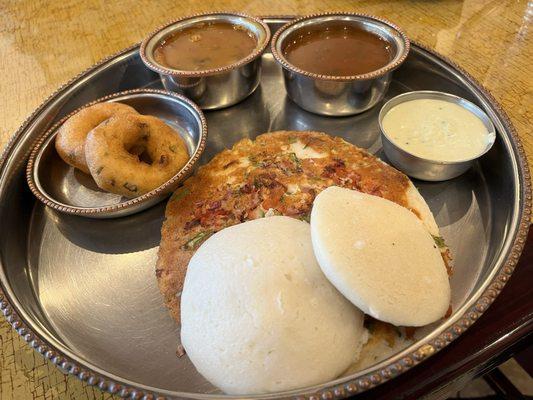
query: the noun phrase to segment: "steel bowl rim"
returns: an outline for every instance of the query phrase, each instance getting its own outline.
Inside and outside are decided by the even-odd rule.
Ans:
[[[419,161],[439,165],[456,165],[470,162],[479,158],[488,152],[494,144],[496,139],[496,130],[494,124],[484,110],[480,107],[466,99],[462,97],[445,92],[430,90],[417,90],[400,94],[388,100],[381,108],[378,117],[378,122],[381,134],[395,149]],[[382,125],[383,118],[390,110],[386,110],[392,103],[401,99],[402,101],[392,107],[414,99],[410,99],[410,96],[423,95],[419,98],[425,99],[424,95],[428,95],[437,96],[443,99],[450,99],[453,104],[456,104],[469,111],[481,120],[483,124],[488,130],[487,135],[490,139],[483,151],[476,155],[465,159],[451,161],[441,160],[436,160],[419,156],[412,153],[397,144],[391,139]],[[485,117],[485,121],[462,104],[465,103],[474,110]]]
[[[242,12],[220,11],[213,11],[213,12],[193,14],[175,19],[160,26],[149,34],[141,43],[139,52],[142,60],[146,67],[161,74],[177,77],[189,78],[202,77],[216,75],[234,70],[247,64],[253,61],[262,55],[269,43],[271,38],[271,31],[267,24],[261,19]],[[204,70],[192,71],[172,69],[158,63],[154,62],[147,57],[146,49],[149,42],[151,42],[156,35],[165,29],[173,25],[192,19],[213,16],[234,16],[243,18],[251,21],[262,28],[265,34],[265,38],[263,43],[258,43],[252,53],[234,63],[221,67]]]
[[[339,81],[341,82],[369,80],[379,78],[396,69],[406,60],[410,50],[410,41],[401,28],[386,19],[368,14],[362,13],[340,12],[326,12],[322,13],[311,14],[298,18],[283,25],[274,35],[271,42],[271,52],[278,63],[284,68],[295,73],[309,77],[316,80]],[[380,23],[394,30],[402,40],[404,47],[397,60],[389,63],[379,69],[364,74],[344,76],[339,76],[319,74],[306,71],[290,63],[277,48],[280,36],[286,31],[301,22],[326,17],[354,17],[366,19]]]
[[[486,98],[509,132],[509,139],[515,150],[518,178],[523,180],[519,193],[521,200],[518,211],[519,216],[515,225],[516,232],[510,243],[508,252],[502,255],[503,261],[498,269],[494,269],[492,276],[472,306],[460,316],[464,321],[473,322],[481,316],[499,294],[512,274],[525,243],[530,224],[532,202],[531,197],[531,178],[524,149],[520,139],[508,116],[494,97],[467,72],[448,58],[425,46],[415,42],[414,44],[430,55],[448,64],[469,80],[471,85]],[[138,398],[144,395],[155,397],[154,393],[163,393],[163,391],[144,388],[131,384],[124,386],[124,380],[118,379],[112,380],[108,372],[86,366],[87,362],[72,361],[68,350],[58,349],[48,341],[47,337],[35,323],[28,323],[23,308],[21,313],[18,309],[18,301],[9,288],[3,275],[3,269],[0,268],[0,310],[8,322],[29,346],[33,348],[56,365],[91,386],[98,386],[101,390],[116,394]],[[342,384],[325,383],[320,390],[304,394],[306,399],[315,400],[321,398],[342,398],[368,390],[410,369],[419,362],[413,352],[396,364],[402,368],[398,370],[387,369],[392,375],[383,374],[385,368],[371,368],[374,373],[345,380]],[[5,146],[0,157],[0,173],[11,152],[22,134],[44,108],[60,93],[86,75],[93,72],[110,60],[133,51],[140,45],[136,44],[114,54],[104,58],[61,85],[52,93],[28,116]],[[434,347],[436,352],[449,345],[471,325],[461,328],[459,320],[439,335],[442,345]],[[180,395],[191,398],[217,398],[213,395],[198,396],[193,394],[174,392],[171,396]],[[271,19],[288,19],[294,17],[288,16],[276,17]],[[380,380],[376,381],[369,378],[377,375]],[[459,328],[459,332],[453,330],[454,326]],[[378,372],[383,375],[380,379]]]
[[[152,199],[164,193],[169,187],[183,179],[196,165],[205,148],[207,139],[207,122],[203,113],[197,105],[186,97],[176,93],[158,89],[141,88],[117,92],[97,99],[81,106],[62,118],[42,134],[36,141],[31,150],[26,169],[26,178],[29,188],[39,201],[58,211],[69,214],[83,216],[94,216],[105,215],[110,217],[114,213],[128,209]],[[69,118],[81,110],[95,104],[130,95],[158,95],[166,97],[171,97],[180,101],[184,107],[188,107],[198,120],[200,131],[200,139],[195,150],[186,163],[174,176],[158,187],[142,195],[114,205],[97,207],[81,207],[65,204],[55,199],[43,189],[37,176],[38,161],[45,149],[44,145],[56,135],[59,127]]]

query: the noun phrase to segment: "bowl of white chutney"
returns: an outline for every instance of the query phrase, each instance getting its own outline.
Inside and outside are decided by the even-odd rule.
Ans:
[[[388,160],[397,168],[412,177],[428,181],[441,181],[455,178],[468,170],[474,161],[489,151],[495,141],[496,135],[495,128],[489,117],[482,109],[466,99],[447,93],[435,91],[413,91],[396,96],[383,105],[379,115],[379,123],[383,148]]]

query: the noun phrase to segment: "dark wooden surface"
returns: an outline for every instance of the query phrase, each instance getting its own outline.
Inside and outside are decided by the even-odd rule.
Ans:
[[[509,358],[515,353],[533,345],[533,229],[530,230],[523,254],[511,278],[498,297],[480,319],[466,332],[442,351],[395,379],[355,397],[357,399],[392,399],[396,398],[417,399],[426,396],[431,399],[444,399],[461,389],[471,380],[487,372]]]

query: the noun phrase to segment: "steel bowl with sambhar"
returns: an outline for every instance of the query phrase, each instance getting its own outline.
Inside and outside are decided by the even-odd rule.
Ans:
[[[283,68],[285,84],[288,96],[303,109],[318,114],[332,116],[343,116],[357,114],[369,109],[381,100],[387,91],[393,71],[405,61],[410,48],[410,41],[397,26],[379,18],[355,13],[326,13],[306,16],[284,25],[273,37],[271,46],[273,55]]]
[[[189,16],[173,21],[156,30],[143,41],[140,48],[140,56],[148,68],[159,73],[166,89],[187,96],[203,109],[217,109],[227,107],[239,102],[254,92],[259,84],[261,72],[261,55],[267,46],[270,39],[270,31],[267,25],[259,19],[245,14],[218,12]],[[174,62],[161,57],[161,48],[166,46],[174,52]],[[246,50],[248,39],[253,40],[253,45]],[[244,45],[239,48],[239,41]]]

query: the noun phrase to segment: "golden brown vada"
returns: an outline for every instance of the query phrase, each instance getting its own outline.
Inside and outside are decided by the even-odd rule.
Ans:
[[[86,138],[89,132],[98,125],[112,116],[126,114],[138,114],[135,109],[125,104],[113,102],[100,103],[84,108],[72,116],[60,127],[56,136],[55,143],[56,150],[61,158],[68,164],[86,173],[90,173],[85,157],[84,147]]]
[[[164,122],[156,117],[137,114],[127,114],[114,116],[105,121],[89,132],[85,145],[85,154],[90,173],[97,184],[101,189],[128,197],[136,197],[148,192],[160,186],[173,176],[187,163],[189,156],[186,145],[178,133]]]

